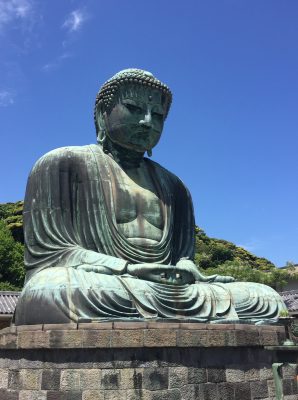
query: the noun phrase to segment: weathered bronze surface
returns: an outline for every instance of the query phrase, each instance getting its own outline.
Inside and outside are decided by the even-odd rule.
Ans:
[[[17,325],[28,324],[78,322],[108,319],[155,319],[162,318],[193,321],[230,322],[244,321],[256,323],[273,321],[286,308],[280,296],[271,288],[260,284],[234,282],[234,278],[219,276],[204,276],[193,262],[194,248],[194,218],[191,197],[186,187],[177,177],[156,163],[144,157],[145,152],[151,155],[152,149],[159,141],[172,98],[169,88],[146,71],[130,69],[119,72],[104,84],[97,96],[94,113],[98,144],[79,147],[67,147],[54,150],[43,156],[34,166],[28,180],[24,209],[26,283],[16,310],[15,321]]]

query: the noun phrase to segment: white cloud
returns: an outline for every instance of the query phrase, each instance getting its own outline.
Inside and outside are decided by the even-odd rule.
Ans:
[[[73,56],[69,53],[65,53],[55,59],[55,60],[44,65],[43,65],[41,69],[46,72],[49,72],[55,70],[61,66],[65,60],[72,57]]]
[[[86,15],[82,10],[78,9],[73,11],[67,16],[67,17],[65,21],[62,26],[62,27],[67,29],[70,32],[74,32],[79,30],[86,19]]]
[[[23,20],[27,18],[30,14],[33,8],[32,4],[32,0],[0,0],[0,28],[2,28],[6,25],[16,20]]]
[[[0,90],[0,107],[6,107],[14,104],[14,97],[15,97],[13,92],[6,90]]]

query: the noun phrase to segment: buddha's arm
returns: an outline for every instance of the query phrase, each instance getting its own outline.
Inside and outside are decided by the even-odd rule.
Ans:
[[[80,257],[78,261],[78,265],[73,265],[71,266],[79,270],[84,270],[88,272],[93,272],[105,274],[109,275],[118,274],[123,274],[127,272],[127,268],[128,262],[122,259],[104,254],[88,250],[84,250],[83,254]]]
[[[26,193],[24,211],[25,255],[25,265],[27,270],[34,272],[46,268],[59,266],[77,268],[108,274],[122,274],[126,272],[127,261],[116,256],[110,251],[112,244],[106,232],[107,228],[105,224],[105,211],[103,206],[102,187],[97,183],[98,175],[96,166],[90,157],[90,153],[84,148],[73,149],[58,149],[45,155],[36,163],[29,176]]]

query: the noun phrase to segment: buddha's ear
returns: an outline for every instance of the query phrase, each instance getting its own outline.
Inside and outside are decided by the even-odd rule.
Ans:
[[[102,144],[106,137],[106,128],[105,117],[101,110],[97,109],[96,116],[97,134],[97,142]]]

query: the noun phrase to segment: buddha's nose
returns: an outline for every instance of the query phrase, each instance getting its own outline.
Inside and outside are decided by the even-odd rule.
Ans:
[[[139,121],[139,124],[147,127],[151,127],[152,123],[152,117],[151,112],[149,109],[144,116],[144,118]]]

